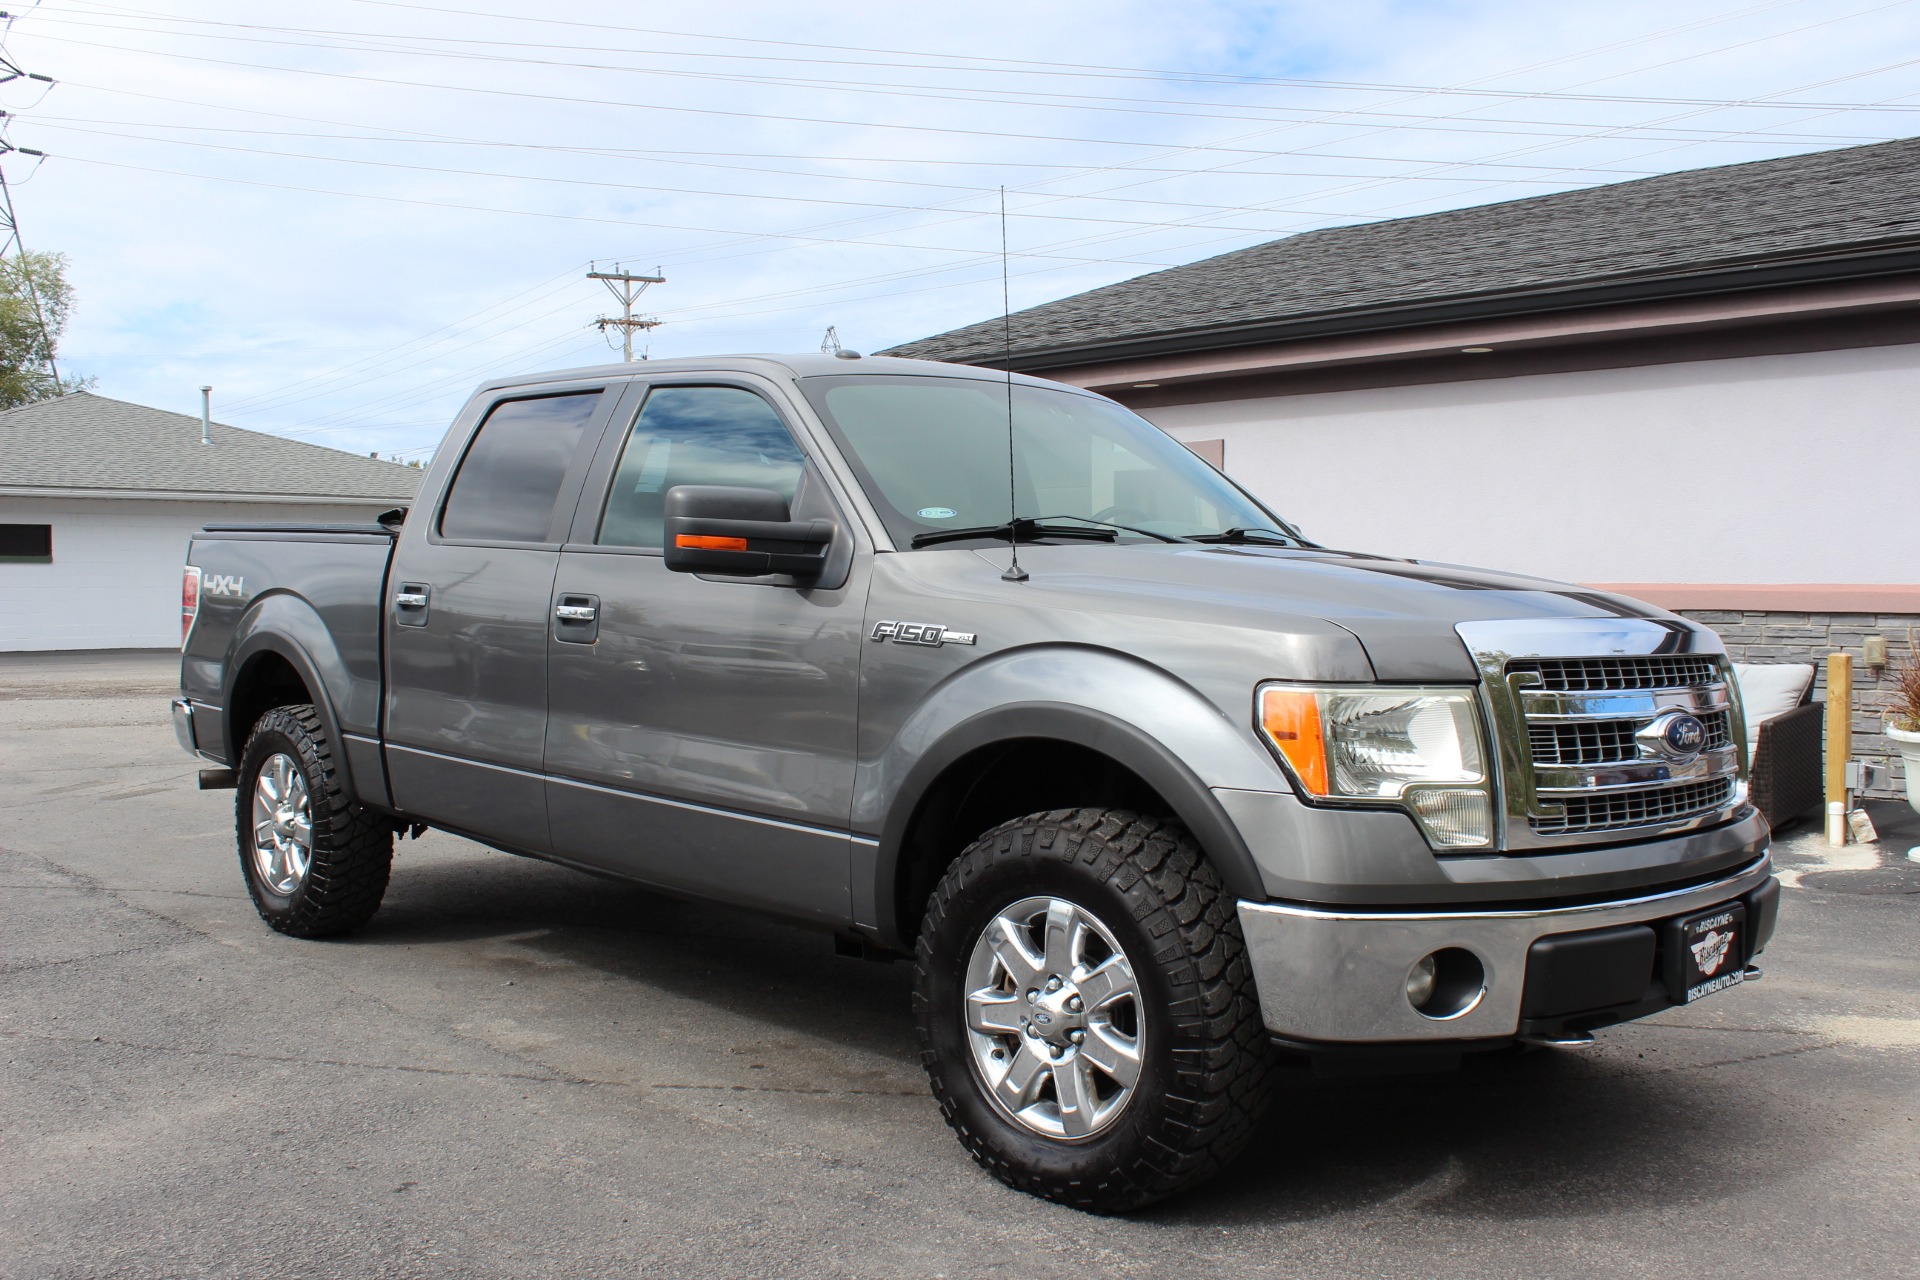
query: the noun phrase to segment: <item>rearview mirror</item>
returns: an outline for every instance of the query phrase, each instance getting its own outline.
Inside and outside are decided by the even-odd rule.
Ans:
[[[834,534],[834,523],[826,519],[792,522],[787,500],[773,490],[746,487],[679,485],[668,490],[664,504],[664,556],[666,568],[676,572],[746,576],[785,574],[810,581],[821,575]]]

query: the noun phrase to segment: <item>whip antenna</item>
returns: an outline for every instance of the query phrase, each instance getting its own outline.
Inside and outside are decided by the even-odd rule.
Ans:
[[[999,207],[1002,248],[1003,328],[1008,453],[1010,566],[1001,575],[1003,580],[1014,582],[1028,581],[1029,575],[1018,563],[1018,538],[1017,493],[1015,469],[1015,453],[1010,300],[1005,189],[1003,184],[999,189]]]

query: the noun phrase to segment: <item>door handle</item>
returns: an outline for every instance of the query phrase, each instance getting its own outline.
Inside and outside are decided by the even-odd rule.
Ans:
[[[402,582],[393,597],[397,625],[412,627],[423,627],[427,625],[429,609],[430,589],[428,584],[413,582]]]
[[[577,645],[594,645],[598,638],[598,615],[599,597],[590,594],[569,592],[557,594],[553,610],[554,622],[552,633],[554,640]]]

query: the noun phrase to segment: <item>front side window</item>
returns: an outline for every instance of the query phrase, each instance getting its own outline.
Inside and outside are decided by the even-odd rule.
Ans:
[[[592,392],[504,401],[494,406],[478,430],[454,478],[441,520],[440,533],[444,538],[536,542],[547,542],[563,482],[602,393]]]
[[[801,385],[862,477],[896,544],[909,547],[917,535],[998,525],[1010,519],[1008,389],[1005,383],[975,379],[868,375],[806,378]],[[1282,529],[1274,516],[1160,429],[1120,406],[1092,396],[1016,384],[1013,393],[1012,502],[1021,518],[1106,521],[1173,538],[1218,537],[1234,529]],[[1117,541],[1141,536],[1116,530]]]
[[[610,488],[596,541],[600,545],[659,549],[663,544],[664,504],[667,491],[676,485],[716,485],[771,489],[792,503],[805,458],[776,411],[761,397],[743,388],[716,386],[670,386],[651,389],[626,440]]]

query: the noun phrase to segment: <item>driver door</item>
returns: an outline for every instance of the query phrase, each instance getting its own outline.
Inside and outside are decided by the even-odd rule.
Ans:
[[[856,699],[868,557],[858,553],[844,582],[833,586],[796,586],[784,578],[733,579],[669,572],[661,555],[664,494],[679,484],[743,485],[780,491],[799,513],[823,506],[850,537],[804,450],[770,396],[750,385],[709,380],[660,382],[634,389],[591,472],[554,584],[546,768],[554,853],[662,887],[751,903],[787,914],[840,923],[849,917],[850,820],[856,744]]]

